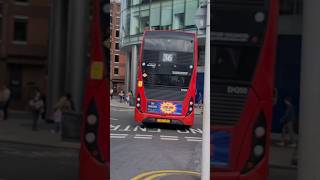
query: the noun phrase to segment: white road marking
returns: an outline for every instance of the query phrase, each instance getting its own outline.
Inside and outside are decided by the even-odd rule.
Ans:
[[[202,138],[200,137],[185,137],[186,140],[189,141],[201,142],[202,140]]]
[[[118,121],[119,119],[114,118],[110,118],[110,120],[114,121]]]
[[[178,138],[178,136],[170,136],[160,135],[161,138]]]
[[[151,135],[146,135],[136,134],[134,138],[137,139],[151,139],[154,137]]]
[[[127,137],[129,135],[127,134],[110,134],[110,138],[118,138],[123,139]]]
[[[179,137],[177,136],[168,136],[160,135],[160,139],[162,140],[175,141],[179,140]]]
[[[172,138],[160,138],[161,140],[174,141],[178,141],[180,139]]]

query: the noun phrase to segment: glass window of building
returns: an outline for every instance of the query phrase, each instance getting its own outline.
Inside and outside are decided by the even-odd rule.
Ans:
[[[116,30],[116,37],[119,38],[119,30]]]
[[[185,26],[186,28],[190,28],[195,27],[195,23],[194,20],[195,14],[198,8],[198,0],[186,0],[185,21]]]
[[[141,4],[149,4],[150,2],[150,0],[141,0]]]
[[[119,69],[120,68],[116,67],[114,69],[114,75],[119,75]]]
[[[132,6],[140,4],[140,0],[131,0],[132,2]]]
[[[139,12],[139,6],[135,6],[131,7],[130,23],[130,35],[135,35],[139,33],[139,17],[140,13]]]
[[[151,4],[150,17],[150,25],[151,29],[155,30],[159,30],[160,28],[160,9],[161,5],[160,2],[155,2]]]
[[[123,18],[123,25],[122,29],[124,32],[123,31],[124,36],[128,36],[130,33],[130,10],[126,9],[125,11],[124,9]]]
[[[280,14],[302,14],[302,0],[280,0]]]
[[[184,0],[173,0],[173,23],[172,28],[175,29],[183,29],[184,23],[185,14],[184,9],[185,11],[185,5]]]
[[[161,6],[161,29],[164,30],[169,30],[171,29],[172,21],[172,1],[170,0],[166,0],[168,1],[162,1]]]
[[[115,54],[114,58],[114,62],[117,63],[119,63],[119,55],[117,54]]]
[[[149,29],[150,21],[150,11],[149,6],[150,8],[149,4],[142,4],[140,8],[140,33],[143,33],[144,31]]]
[[[116,43],[115,46],[115,50],[119,50],[119,43]]]
[[[26,42],[27,40],[27,31],[28,19],[24,18],[15,18],[14,27],[14,35],[13,40],[17,42]]]

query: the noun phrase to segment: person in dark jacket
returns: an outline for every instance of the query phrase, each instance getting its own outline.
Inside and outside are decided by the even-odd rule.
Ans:
[[[291,97],[287,96],[284,100],[285,106],[286,104],[286,109],[284,114],[282,118],[281,117],[280,122],[282,126],[282,141],[279,145],[283,146],[289,144],[290,147],[296,147],[297,145],[297,136],[295,130],[296,117],[295,112],[295,108],[292,102]],[[289,140],[286,139],[286,136],[289,136]]]

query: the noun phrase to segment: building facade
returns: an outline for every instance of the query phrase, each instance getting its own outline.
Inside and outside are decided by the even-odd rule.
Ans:
[[[46,92],[47,76],[47,66],[48,42],[49,14],[50,10],[48,0],[0,0],[0,84],[7,84],[12,92],[11,108],[24,109],[29,99],[33,94],[33,88],[38,87],[42,92]]]
[[[198,9],[202,2],[202,0],[121,0],[121,14],[120,37],[120,49],[126,53],[127,58],[126,65],[125,90],[135,92],[138,60],[139,58],[139,50],[144,30],[177,30],[197,33],[199,41],[199,62],[198,73],[200,78],[203,77],[204,54],[205,34],[198,32],[195,22],[195,16]]]
[[[124,52],[120,51],[119,41],[120,37],[120,1],[119,1],[113,0],[115,1],[111,1],[110,21],[111,49],[110,53],[111,57],[110,68],[110,87],[114,88],[114,93],[117,93],[124,89],[125,75],[125,65],[126,61],[125,54]]]

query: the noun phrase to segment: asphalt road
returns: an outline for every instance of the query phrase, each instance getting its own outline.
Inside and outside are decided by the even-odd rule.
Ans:
[[[111,136],[111,180],[122,180],[131,178],[141,173],[152,171],[167,170],[180,170],[196,172],[200,172],[201,166],[201,138],[202,134],[201,125],[201,116],[196,116],[195,124],[192,128],[187,129],[177,126],[148,126],[142,129],[134,120],[134,115],[133,110],[117,108],[111,108]]]
[[[78,179],[78,152],[74,150],[66,149],[53,148],[34,146],[35,145],[17,144],[4,142],[0,142],[0,180],[67,180],[74,180]]]
[[[293,169],[282,169],[272,168],[271,167],[270,172],[269,180],[297,180],[297,171]]]

